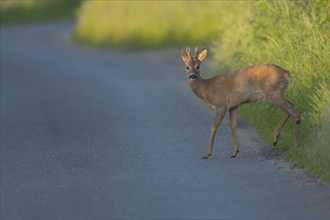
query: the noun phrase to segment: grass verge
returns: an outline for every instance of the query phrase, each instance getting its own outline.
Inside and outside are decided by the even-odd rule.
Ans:
[[[216,61],[213,66],[224,69],[233,68],[260,63],[274,63],[287,69],[291,72],[291,80],[285,96],[293,102],[300,111],[302,120],[300,137],[301,149],[292,149],[293,136],[292,138],[293,122],[287,125],[281,135],[279,142],[279,147],[287,151],[286,158],[300,167],[306,168],[312,173],[329,182],[330,181],[329,126],[330,64],[330,53],[329,40],[330,20],[329,15],[330,1],[259,1],[251,4],[252,13],[246,17],[238,16],[235,22],[231,26],[241,26],[235,31],[226,31],[214,45]],[[252,123],[263,137],[271,143],[272,139],[272,133],[281,117],[281,111],[264,102],[250,105],[245,105],[240,110],[241,115]]]
[[[74,18],[77,9],[81,3],[81,0],[71,0],[67,1],[63,0],[26,0],[1,0],[0,3],[1,8],[0,9],[0,24],[3,25],[30,23],[55,20],[72,19]]]

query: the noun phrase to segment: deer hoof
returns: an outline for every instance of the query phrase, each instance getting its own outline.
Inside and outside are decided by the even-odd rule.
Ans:
[[[273,136],[273,146],[274,146],[278,143],[279,135],[279,134],[276,135],[275,133]]]
[[[201,159],[208,159],[210,155],[211,157],[211,154],[210,154],[206,154],[208,155],[204,155]]]
[[[232,158],[236,158],[236,157],[239,152],[238,150],[230,157]]]

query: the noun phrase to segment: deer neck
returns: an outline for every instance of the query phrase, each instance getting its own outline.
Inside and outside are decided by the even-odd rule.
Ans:
[[[198,78],[194,80],[189,80],[188,78],[188,83],[191,89],[195,95],[204,100],[206,99],[207,91],[206,86],[207,88],[207,85],[206,80],[203,79],[199,77]]]

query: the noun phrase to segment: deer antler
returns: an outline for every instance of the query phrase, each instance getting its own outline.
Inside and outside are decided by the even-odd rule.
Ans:
[[[194,54],[193,59],[197,59],[197,57],[198,47],[196,45]]]
[[[186,47],[186,53],[190,60],[191,57],[190,54],[190,48],[188,47]]]

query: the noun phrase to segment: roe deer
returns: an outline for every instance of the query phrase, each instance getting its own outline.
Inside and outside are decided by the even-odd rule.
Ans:
[[[200,64],[207,56],[207,49],[203,49],[198,53],[197,46],[193,57],[190,56],[190,48],[187,47],[185,52],[181,47],[180,50],[181,56],[185,64],[186,72],[186,78],[190,87],[194,94],[203,100],[206,104],[215,109],[216,113],[211,131],[211,135],[207,149],[202,159],[207,159],[212,153],[214,140],[217,128],[219,127],[227,111],[229,111],[230,121],[233,143],[233,153],[232,158],[236,157],[239,151],[236,133],[236,126],[237,110],[239,106],[245,103],[249,103],[257,100],[263,98],[282,109],[284,114],[273,134],[274,146],[276,145],[281,131],[288,119],[291,115],[295,123],[294,126],[294,147],[299,147],[299,134],[300,114],[293,104],[284,98],[284,93],[290,79],[288,71],[278,66],[271,64],[263,64],[252,66],[248,66],[237,70],[225,75],[221,75],[206,79],[200,78]]]

